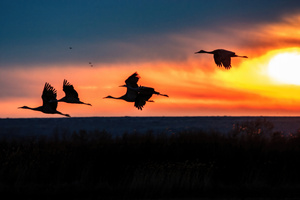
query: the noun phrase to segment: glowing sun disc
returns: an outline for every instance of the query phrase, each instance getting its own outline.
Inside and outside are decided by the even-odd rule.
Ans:
[[[296,53],[280,53],[282,54],[278,54],[271,59],[268,65],[268,72],[269,76],[278,81],[282,83],[300,85],[300,54]]]

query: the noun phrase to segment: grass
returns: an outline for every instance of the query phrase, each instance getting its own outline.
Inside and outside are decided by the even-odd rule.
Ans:
[[[300,132],[288,135],[273,131],[272,123],[260,119],[235,124],[231,132],[225,135],[212,131],[187,131],[170,134],[165,133],[153,134],[150,130],[146,133],[125,133],[119,137],[115,137],[104,131],[95,131],[87,132],[82,130],[69,135],[58,135],[54,133],[52,137],[13,138],[0,140],[0,194],[32,198],[39,197],[51,199],[58,197],[56,196],[77,199],[99,199],[104,198],[121,199],[194,198],[257,198],[300,197],[300,179]]]

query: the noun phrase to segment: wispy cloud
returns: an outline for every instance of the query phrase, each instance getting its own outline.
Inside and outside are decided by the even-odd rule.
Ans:
[[[0,117],[15,116],[23,117],[34,116],[45,116],[33,112],[21,111],[16,108],[23,105],[34,106],[42,105],[41,96],[44,83],[48,82],[56,88],[58,98],[63,97],[62,85],[63,79],[67,79],[77,90],[82,101],[91,103],[93,107],[76,106],[63,103],[59,103],[59,110],[72,116],[108,116],[177,115],[253,115],[293,113],[300,111],[297,87],[274,84],[266,72],[270,58],[279,50],[285,48],[299,46],[300,42],[300,15],[285,15],[274,20],[269,16],[267,20],[259,21],[259,17],[254,17],[253,21],[238,21],[229,22],[235,16],[226,17],[226,23],[222,24],[219,20],[220,16],[214,16],[210,21],[204,18],[198,20],[198,15],[188,15],[195,20],[184,25],[184,18],[177,24],[173,22],[177,27],[168,26],[162,29],[164,23],[159,22],[156,29],[149,31],[156,25],[150,18],[152,12],[148,10],[147,20],[152,25],[145,30],[139,30],[138,26],[131,25],[127,20],[125,24],[131,27],[122,26],[125,32],[111,32],[111,38],[99,25],[96,29],[88,29],[87,32],[94,30],[105,32],[102,38],[94,33],[78,40],[74,34],[72,39],[50,37],[49,42],[44,40],[32,43],[26,41],[9,45],[0,46],[0,84],[1,90],[0,99],[2,110]],[[142,112],[134,108],[133,104],[123,101],[103,99],[106,95],[121,96],[127,92],[125,88],[119,87],[127,77],[137,71],[141,77],[139,84],[155,88],[159,92],[168,94],[170,98],[153,96],[154,103],[148,103]],[[232,69],[228,70],[216,66],[212,55],[205,54],[201,55],[193,54],[200,49],[210,50],[222,48],[234,51],[240,55],[248,55],[248,59],[232,58]],[[115,30],[121,31],[120,27],[114,28],[106,24],[110,31]],[[164,21],[171,20],[172,16],[166,15]],[[144,27],[143,20],[139,19],[138,23]],[[173,14],[180,10],[174,8]],[[131,14],[128,19],[136,17]],[[155,17],[164,16],[161,13]],[[97,25],[93,20],[92,25]],[[93,67],[88,63],[93,62]],[[105,14],[112,16],[110,12]],[[218,9],[213,12],[218,13]]]
[[[270,50],[287,48],[300,46],[300,28],[299,30],[300,22],[300,14],[289,14],[281,17],[277,22],[263,23],[259,23],[249,26],[245,25],[241,27],[231,27],[227,29],[225,34],[230,35],[239,40],[239,45],[249,52],[252,56],[259,56],[265,53]]]

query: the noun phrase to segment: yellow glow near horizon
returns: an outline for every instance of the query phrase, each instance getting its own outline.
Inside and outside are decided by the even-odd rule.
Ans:
[[[268,72],[269,76],[278,81],[282,83],[298,85],[300,85],[300,77],[299,79],[300,71],[300,53],[298,52],[288,52],[284,53],[280,53],[274,56],[270,61],[268,65]]]
[[[67,79],[76,89],[82,101],[92,104],[94,106],[77,105],[60,102],[57,108],[60,112],[69,114],[73,117],[98,116],[176,116],[235,115],[300,115],[300,106],[299,86],[282,84],[276,79],[270,75],[269,68],[270,63],[275,62],[278,57],[283,54],[294,55],[300,55],[300,48],[286,48],[284,49],[270,50],[260,56],[251,56],[247,59],[232,59],[233,68],[229,70],[217,67],[213,61],[203,62],[197,57],[181,62],[164,62],[160,61],[148,63],[105,65],[98,65],[90,69],[84,66],[68,67],[50,66],[46,68],[29,68],[26,72],[20,69],[16,74],[15,70],[7,69],[7,77],[12,77],[20,82],[13,82],[11,88],[19,88],[26,91],[19,96],[4,99],[0,102],[2,109],[0,117],[62,117],[58,115],[46,115],[39,112],[19,109],[17,108],[24,105],[35,107],[42,105],[41,95],[45,81],[49,82],[57,91],[57,99],[64,96],[62,85],[63,80]],[[169,95],[169,98],[157,96],[151,97],[156,103],[147,103],[142,111],[136,109],[132,103],[102,98],[108,95],[119,97],[126,93],[126,89],[118,86],[124,84],[124,80],[134,72],[138,72],[141,78],[138,84],[151,87],[160,92]],[[290,65],[295,67],[298,61],[293,61]],[[28,74],[36,78],[32,79]]]

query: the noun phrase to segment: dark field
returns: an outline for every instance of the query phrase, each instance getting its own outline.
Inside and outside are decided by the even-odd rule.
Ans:
[[[26,137],[22,137],[3,135],[0,140],[0,193],[11,197],[45,199],[53,199],[58,197],[72,199],[200,199],[274,199],[295,199],[300,197],[300,134],[297,130],[288,134],[276,130],[273,122],[264,118],[251,118],[242,121],[238,121],[225,133],[214,130],[187,129],[169,132],[165,131],[157,132],[149,130],[144,132],[134,131],[116,135],[102,130],[84,130],[59,132],[55,130],[52,134],[30,135]]]
[[[71,134],[76,131],[84,130],[88,132],[93,131],[101,131],[105,130],[114,136],[120,136],[126,132],[129,133],[135,132],[144,133],[151,130],[154,134],[159,133],[164,133],[169,134],[184,131],[206,131],[204,132],[215,131],[224,134],[226,134],[233,129],[234,124],[246,121],[252,121],[258,119],[264,119],[270,122],[274,125],[272,131],[277,131],[285,133],[283,134],[295,133],[300,127],[300,117],[85,117],[87,118],[81,117],[77,118],[71,117],[73,118],[41,118],[7,119],[0,119],[0,136],[12,137],[45,136],[53,135],[55,133],[60,135],[65,134]]]

